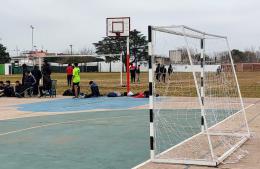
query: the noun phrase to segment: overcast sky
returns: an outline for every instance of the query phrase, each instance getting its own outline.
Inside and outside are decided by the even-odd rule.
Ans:
[[[231,42],[231,47],[242,49],[253,47],[258,49],[260,45],[260,0],[130,0],[49,0],[0,0],[0,42],[7,46],[9,50],[13,50],[17,47],[21,50],[26,50],[31,49],[31,32],[30,25],[35,26],[35,44],[38,49],[44,48],[46,50],[56,52],[62,52],[69,49],[69,44],[73,44],[73,49],[78,50],[85,48],[93,48],[92,43],[96,42],[105,36],[106,30],[105,18],[110,17],[131,16],[131,29],[139,29],[143,34],[147,35],[147,25],[187,25],[207,32],[224,35],[228,36]]]

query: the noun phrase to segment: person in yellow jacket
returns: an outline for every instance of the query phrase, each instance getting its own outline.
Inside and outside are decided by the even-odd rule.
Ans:
[[[76,63],[74,64],[73,75],[73,86],[75,97],[76,98],[78,98],[79,92],[80,75],[80,68],[78,67],[78,63]]]

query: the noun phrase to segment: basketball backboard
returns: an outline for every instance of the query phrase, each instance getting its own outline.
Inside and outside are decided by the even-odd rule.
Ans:
[[[113,18],[108,18],[106,19],[107,31],[107,36],[113,37],[114,36],[129,36],[130,28],[130,17],[117,17]]]

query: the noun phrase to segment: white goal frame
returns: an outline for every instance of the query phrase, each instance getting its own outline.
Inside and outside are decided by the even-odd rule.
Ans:
[[[174,25],[170,26],[148,26],[148,43],[149,65],[149,100],[150,122],[150,158],[152,162],[164,163],[183,164],[203,165],[208,166],[216,166],[225,160],[229,156],[234,152],[244,143],[250,138],[250,134],[244,105],[240,90],[230,48],[228,38],[225,36],[211,34],[204,32],[183,25],[177,26]],[[201,112],[201,132],[187,139],[165,151],[159,154],[160,155],[167,153],[167,152],[199,135],[204,134],[206,135],[212,160],[196,159],[187,159],[183,160],[177,159],[163,159],[155,158],[159,155],[155,155],[155,146],[154,111],[154,84],[153,63],[154,57],[153,48],[154,32],[161,32],[179,36],[182,36],[184,39],[188,56],[189,61],[191,67],[194,66],[192,59],[191,54],[189,47],[187,38],[198,39],[201,43],[201,52],[200,57],[201,67],[199,71],[202,83],[198,83],[195,73],[199,73],[192,68],[193,80],[194,80]],[[208,127],[207,121],[205,117],[204,106],[204,91],[203,84],[204,70],[204,65],[205,49],[205,39],[209,38],[217,38],[224,39],[227,47],[228,53],[229,58],[231,62],[232,71],[233,71],[239,99],[242,109],[232,115],[233,116],[237,114],[242,112],[246,125],[246,133],[215,133],[208,131],[213,127],[223,122],[231,117],[231,116],[227,117],[227,118],[211,127]],[[243,137],[240,141],[234,145],[227,151],[219,157],[215,156],[210,137],[215,135],[222,136],[226,136],[228,135],[236,137],[236,136]],[[178,28],[182,31],[168,30],[171,28]]]

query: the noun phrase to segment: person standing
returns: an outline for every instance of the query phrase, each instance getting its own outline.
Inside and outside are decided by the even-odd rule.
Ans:
[[[168,70],[168,74],[170,79],[170,77],[173,71],[172,65],[170,64]]]
[[[140,66],[139,64],[136,70],[136,77],[137,75],[136,79],[137,77],[137,82],[140,83]]]
[[[67,79],[67,84],[70,88],[71,87],[73,72],[73,68],[71,64],[68,64],[67,69],[66,67]]]
[[[80,75],[80,68],[78,67],[78,63],[75,63],[74,66],[72,79],[73,81],[73,86],[75,98],[78,98],[79,92]]]
[[[162,80],[165,84],[166,80],[166,75],[167,71],[164,65],[161,67],[162,79]]]
[[[160,81],[160,75],[161,77],[160,68],[160,64],[158,64],[155,71],[156,79],[159,83]]]
[[[51,79],[51,69],[49,64],[46,59],[45,61],[44,59],[44,63],[42,69],[43,83],[44,86],[46,86],[45,83],[48,84],[49,84],[49,82]],[[51,86],[50,87],[51,89]]]
[[[131,79],[131,83],[135,83],[136,71],[136,67],[132,62],[130,65],[130,71]]]
[[[22,81],[22,85],[24,85],[25,75],[28,70],[28,68],[26,64],[24,63],[22,66],[22,74],[23,72]]]
[[[34,77],[36,81],[36,82],[33,89],[33,95],[38,95],[39,91],[39,87],[40,79],[42,78],[42,74],[40,70],[39,71],[38,66],[34,66],[34,68],[31,72],[31,73]]]

